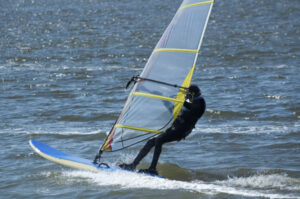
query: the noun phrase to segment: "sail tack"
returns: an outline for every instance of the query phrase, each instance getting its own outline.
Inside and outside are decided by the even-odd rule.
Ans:
[[[189,87],[192,77],[203,37],[212,7],[214,1],[192,0],[184,0],[153,51],[144,69],[140,75],[142,77],[166,82],[183,86],[184,87]],[[119,150],[148,139],[158,134],[163,132],[170,127],[180,112],[183,105],[186,93],[184,89],[165,85],[140,79],[136,83],[131,92],[120,115],[101,148],[101,151],[114,151]]]

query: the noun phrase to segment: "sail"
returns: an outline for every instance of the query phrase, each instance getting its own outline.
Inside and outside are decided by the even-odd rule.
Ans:
[[[204,34],[212,7],[214,1],[192,0],[184,0],[153,51],[144,69],[140,75],[140,77],[162,81],[178,85],[185,87],[189,87]],[[100,150],[103,151],[114,151],[122,149],[155,136],[170,127],[180,112],[183,105],[186,93],[184,89],[139,79],[136,83],[131,91],[123,109],[120,115]]]

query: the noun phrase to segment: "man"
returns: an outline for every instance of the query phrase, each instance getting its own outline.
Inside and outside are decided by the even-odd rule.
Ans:
[[[205,101],[203,97],[201,97],[201,92],[197,85],[191,85],[188,89],[187,99],[184,103],[182,110],[177,118],[174,122],[173,125],[160,135],[149,140],[147,142],[135,159],[132,164],[124,164],[118,165],[122,168],[128,170],[134,170],[139,163],[148,153],[155,145],[154,155],[153,156],[152,162],[149,168],[141,170],[139,172],[152,174],[157,175],[156,167],[162,148],[162,144],[175,141],[179,141],[184,138],[191,133],[193,128],[194,128],[197,121],[202,116],[205,111],[206,105]]]

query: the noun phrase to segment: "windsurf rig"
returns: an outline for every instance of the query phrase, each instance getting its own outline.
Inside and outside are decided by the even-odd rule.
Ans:
[[[109,152],[118,151],[149,139],[162,133],[169,128],[177,117],[181,110],[187,93],[186,90],[190,85],[205,31],[214,1],[212,0],[184,0],[154,49],[140,76],[135,76],[127,83],[126,88],[132,83],[135,83],[129,95],[122,111],[106,138],[104,143],[100,148],[94,160],[94,164],[98,162],[103,152]]]

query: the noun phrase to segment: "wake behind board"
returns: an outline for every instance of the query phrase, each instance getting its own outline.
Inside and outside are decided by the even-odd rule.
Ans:
[[[94,163],[90,160],[74,156],[63,152],[56,149],[36,140],[31,139],[29,142],[30,146],[32,147],[34,151],[44,158],[56,163],[64,166],[81,170],[84,170],[96,172],[106,171],[113,172],[120,170],[124,171],[124,170],[118,167],[114,166],[99,165]],[[150,175],[156,177],[160,177],[162,176],[152,175]]]

